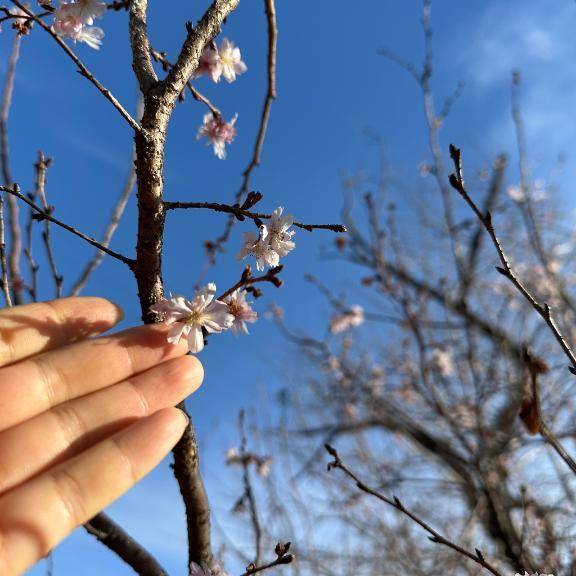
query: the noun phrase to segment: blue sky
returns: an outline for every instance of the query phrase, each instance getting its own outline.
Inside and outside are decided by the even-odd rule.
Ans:
[[[429,160],[419,90],[408,74],[376,54],[378,47],[388,47],[418,64],[422,61],[421,0],[359,0],[354,3],[289,1],[279,3],[278,100],[274,105],[261,167],[253,173],[252,188],[264,193],[263,210],[282,205],[304,222],[339,221],[341,171],[375,171],[379,152],[365,135],[366,127],[380,133],[396,173],[418,185],[417,164]],[[570,183],[576,173],[571,157],[576,128],[573,113],[576,4],[568,0],[496,0],[470,1],[444,0],[433,5],[436,71],[433,84],[439,104],[461,80],[467,85],[442,131],[443,146],[452,141],[463,147],[472,166],[487,166],[499,151],[515,152],[509,102],[511,69],[521,68],[524,80],[522,94],[530,154],[535,174],[547,174],[560,151],[568,156],[563,182]],[[48,36],[36,29],[23,43],[10,124],[12,171],[24,190],[33,184],[33,166],[38,148],[55,159],[48,178],[48,195],[58,217],[97,237],[101,232],[127,172],[131,145],[131,133],[113,108],[83,79]],[[224,163],[194,138],[205,109],[190,99],[176,109],[169,130],[165,179],[166,199],[228,201],[240,185],[240,174],[249,159],[265,89],[266,27],[262,2],[243,2],[225,26],[224,34],[240,46],[249,71],[234,84],[213,85],[203,78],[197,85],[230,117],[238,113],[238,136]],[[219,522],[223,524],[239,490],[237,479],[224,467],[223,452],[236,443],[237,413],[241,407],[255,407],[283,383],[283,367],[299,361],[272,324],[262,318],[248,338],[234,338],[230,333],[213,339],[201,357],[207,373],[203,388],[187,402],[198,430],[208,490]],[[109,509],[111,514],[156,554],[173,575],[183,575],[186,555],[182,510],[168,467],[164,465]],[[297,249],[285,259],[284,287],[277,291],[269,287],[258,305],[262,313],[272,300],[284,308],[288,324],[304,331],[323,333],[328,307],[302,277],[310,271],[342,290],[356,286],[357,274],[351,267],[318,258],[322,247],[331,244],[332,234],[297,232]],[[189,294],[204,261],[201,241],[219,234],[224,219],[218,215],[191,212],[169,215],[165,245],[165,283],[171,292]],[[107,35],[100,53],[80,44],[75,49],[90,69],[131,110],[135,109],[136,87],[131,70],[125,13],[107,13],[101,24]],[[131,574],[110,554],[80,530],[54,552],[56,575]],[[174,57],[185,35],[184,21],[197,19],[208,2],[179,2],[151,1],[149,20],[152,45]],[[125,326],[140,322],[134,279],[120,264],[106,259],[84,293],[111,297],[126,310]],[[92,251],[80,241],[56,229],[53,233],[58,262],[68,288]],[[209,275],[222,289],[236,281],[243,267],[233,258],[240,245],[242,226],[236,226],[227,253]],[[112,245],[131,256],[135,242],[135,206],[132,200]],[[0,50],[7,56],[13,32],[7,28],[0,34]],[[49,278],[43,275],[43,298],[53,294]],[[571,186],[564,184],[563,194],[572,209]],[[44,574],[42,563],[29,574]]]

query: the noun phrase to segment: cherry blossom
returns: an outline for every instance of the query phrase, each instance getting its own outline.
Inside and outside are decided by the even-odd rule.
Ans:
[[[91,26],[95,18],[101,18],[106,9],[106,5],[104,2],[97,0],[76,0],[72,5],[78,19],[85,25]]]
[[[237,76],[247,71],[247,65],[242,61],[240,50],[233,42],[224,37],[219,50],[214,41],[207,44],[204,49],[200,58],[198,67],[194,73],[195,78],[205,74],[211,77],[214,82],[218,83],[222,76],[230,83],[235,81]]]
[[[234,318],[234,322],[231,327],[232,332],[236,335],[241,333],[245,334],[249,334],[249,333],[246,323],[255,323],[257,320],[257,314],[251,307],[251,303],[246,300],[246,290],[237,289],[224,299],[224,301],[228,306],[228,311]]]
[[[236,135],[236,130],[234,126],[238,117],[237,113],[229,122],[225,122],[220,116],[216,116],[209,112],[203,117],[203,125],[198,129],[197,140],[203,137],[207,137],[207,145],[212,144],[216,156],[220,159],[226,159],[226,154],[225,145],[231,143],[234,139]]]
[[[97,50],[101,46],[104,35],[104,31],[100,28],[91,26],[95,17],[100,17],[103,13],[105,9],[105,4],[94,0],[80,0],[72,3],[65,2],[61,2],[55,12],[55,17],[53,27],[55,32],[61,36],[70,38],[75,42],[83,42],[87,44],[92,48]]]
[[[220,62],[220,58],[216,44],[212,42],[206,45],[201,55],[198,66],[193,75],[194,79],[205,74],[210,76],[215,83],[219,82],[222,72],[222,67]]]
[[[296,232],[289,230],[293,223],[293,216],[289,214],[282,217],[283,207],[279,207],[274,210],[270,219],[267,224],[268,232],[268,240],[271,247],[280,257],[285,257],[289,252],[295,248],[295,243],[291,240]]]
[[[240,49],[234,45],[231,41],[225,38],[222,41],[219,51],[220,62],[223,76],[230,83],[236,81],[236,76],[246,72],[247,68],[246,64],[242,61],[241,56]]]
[[[364,321],[364,309],[359,305],[352,305],[349,310],[345,311],[344,313],[333,316],[330,322],[330,330],[334,335],[348,330],[354,327],[360,326]]]
[[[261,225],[258,238],[251,232],[244,233],[244,243],[240,251],[237,256],[237,259],[243,259],[252,254],[256,259],[256,266],[258,271],[264,271],[266,266],[273,267],[278,266],[280,258],[279,254],[271,247],[268,238],[268,229],[266,225]]]
[[[167,340],[172,344],[177,344],[182,337],[186,337],[189,349],[192,353],[199,353],[204,347],[204,330],[208,333],[219,333],[231,327],[235,318],[229,313],[227,304],[215,299],[216,285],[211,283],[198,291],[192,300],[188,300],[181,296],[175,296],[168,299],[164,299],[151,306],[150,311],[164,315],[164,321],[168,324],[174,324],[168,334]]]

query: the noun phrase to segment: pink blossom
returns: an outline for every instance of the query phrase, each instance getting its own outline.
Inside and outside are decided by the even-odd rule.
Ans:
[[[198,129],[197,139],[203,137],[207,137],[207,145],[212,144],[216,156],[220,159],[226,159],[226,154],[225,145],[231,143],[234,139],[236,135],[236,130],[234,126],[238,117],[237,113],[230,122],[225,122],[220,116],[216,116],[209,112],[203,117],[203,125]]]
[[[209,75],[215,83],[219,82],[223,70],[220,61],[218,50],[215,42],[211,42],[206,45],[201,55],[198,66],[193,75],[194,79],[204,74]]]
[[[105,8],[105,4],[94,0],[80,0],[72,3],[65,2],[61,2],[56,10],[53,27],[55,32],[61,36],[70,38],[75,42],[84,42],[94,49],[99,49],[102,43],[104,32],[101,28],[89,26],[86,24],[92,24],[94,18],[101,16]]]
[[[168,324],[174,324],[168,334],[167,340],[172,344],[177,344],[183,336],[187,338],[189,350],[193,353],[199,353],[204,348],[204,339],[203,330],[209,333],[219,333],[231,327],[235,319],[228,311],[228,305],[214,298],[216,290],[215,284],[211,283],[198,291],[192,300],[188,300],[179,295],[168,299],[163,299],[151,306],[150,311],[164,315],[164,321]]]
[[[249,334],[249,333],[246,323],[255,323],[258,317],[256,312],[251,307],[252,302],[248,302],[246,299],[246,291],[238,289],[224,299],[224,301],[228,306],[228,311],[234,318],[234,322],[231,327],[232,332],[236,335],[240,333]]]
[[[91,26],[95,18],[101,18],[106,9],[106,5],[104,2],[97,0],[76,0],[72,5],[76,15],[82,23],[82,24]]]
[[[222,74],[226,80],[230,83],[236,80],[236,76],[246,72],[247,68],[246,64],[242,61],[241,56],[240,49],[225,37],[220,46],[219,55]]]
[[[204,49],[200,58],[198,67],[194,73],[195,78],[205,74],[209,76],[215,83],[219,82],[222,76],[230,83],[236,80],[236,76],[244,73],[247,69],[246,64],[242,61],[241,56],[240,49],[226,38],[224,38],[219,49],[213,41],[207,44]]]

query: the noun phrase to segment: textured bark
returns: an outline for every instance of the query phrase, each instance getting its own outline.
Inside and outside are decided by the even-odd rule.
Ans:
[[[136,262],[133,268],[137,283],[143,321],[148,324],[157,321],[157,315],[150,313],[150,306],[163,297],[162,266],[162,254],[165,214],[162,195],[163,188],[164,148],[169,120],[179,95],[197,66],[204,46],[218,33],[225,18],[238,4],[240,0],[215,0],[195,28],[187,24],[188,34],[176,63],[164,81],[157,81],[152,65],[149,42],[146,27],[146,0],[134,0],[131,4],[130,24],[130,36],[133,55],[133,67],[144,98],[144,108],[140,129],[135,135],[138,213],[138,237],[136,251]],[[188,532],[189,554],[189,567],[192,562],[207,567],[211,566],[213,560],[210,535],[210,508],[199,469],[198,450],[192,423],[174,450],[174,471],[185,506]],[[184,410],[184,403],[178,406]]]

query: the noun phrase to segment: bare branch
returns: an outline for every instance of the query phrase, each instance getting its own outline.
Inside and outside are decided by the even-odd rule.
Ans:
[[[87,532],[95,537],[128,564],[135,572],[141,576],[168,576],[168,573],[163,569],[155,558],[108,516],[104,513],[100,513],[84,525]]]
[[[455,172],[450,175],[449,180],[451,185],[461,196],[469,206],[487,231],[498,254],[502,267],[496,269],[510,281],[530,305],[544,320],[570,362],[572,368],[576,371],[576,356],[557,326],[552,314],[550,306],[546,303],[540,304],[515,274],[496,234],[490,213],[483,214],[467,192],[463,178],[461,158],[461,150],[450,144],[450,154],[455,166]]]
[[[127,265],[131,268],[135,265],[133,260],[106,247],[96,240],[88,236],[76,229],[55,218],[21,193],[17,184],[15,184],[13,189],[5,186],[0,186],[0,190],[12,195],[23,201],[39,214],[39,220],[46,219],[63,228],[75,235],[81,238],[90,244]]]
[[[490,572],[495,576],[503,576],[491,563],[489,563],[479,549],[472,552],[447,539],[414,513],[407,509],[397,497],[389,498],[372,488],[363,483],[354,472],[349,469],[340,458],[336,450],[327,443],[325,446],[327,452],[334,458],[328,465],[328,470],[336,468],[340,469],[350,478],[354,481],[358,489],[376,498],[394,508],[402,513],[419,525],[431,535],[430,540],[434,543],[446,546],[457,552],[478,564]]]
[[[135,154],[133,152],[130,162],[130,169],[124,186],[113,210],[112,214],[102,238],[102,246],[108,247],[119,224],[130,196],[134,188],[136,180],[136,176],[134,164]],[[104,252],[98,250],[86,265],[71,289],[71,296],[77,296],[84,289],[89,277],[100,264],[104,257]]]
[[[203,202],[179,202],[165,201],[164,206],[166,210],[181,209],[207,209],[215,211],[233,214],[239,220],[243,220],[247,218],[254,220],[266,220],[271,218],[272,214],[257,213],[242,209],[241,207],[217,203]],[[316,229],[320,229],[329,230],[338,233],[346,233],[346,227],[341,224],[307,224],[300,222],[294,222],[293,225],[297,227],[308,231],[312,231]]]
[[[130,41],[133,55],[132,66],[139,83],[142,94],[146,94],[151,88],[158,83],[158,79],[153,67],[151,57],[151,50],[147,30],[147,0],[132,0],[130,3],[130,14],[129,25]]]
[[[10,0],[17,6],[27,14],[42,28],[47,32],[78,67],[78,72],[94,85],[103,95],[118,111],[121,115],[135,131],[140,131],[140,126],[136,121],[113,95],[110,90],[106,88],[100,83],[62,39],[54,32],[52,28],[45,23],[35,14],[23,4],[17,0]]]
[[[12,101],[16,68],[20,52],[21,34],[19,32],[14,36],[2,98],[0,117],[0,158],[2,166],[2,177],[5,185],[10,187],[13,183],[10,166],[8,128],[7,124]],[[19,222],[19,209],[15,198],[7,196],[8,217],[11,245],[8,257],[8,267],[10,274],[10,287],[6,281],[6,288],[12,290],[15,304],[21,304],[23,301],[20,265],[20,256],[22,244],[21,239],[21,232]],[[6,245],[2,239],[3,249],[6,253]]]

